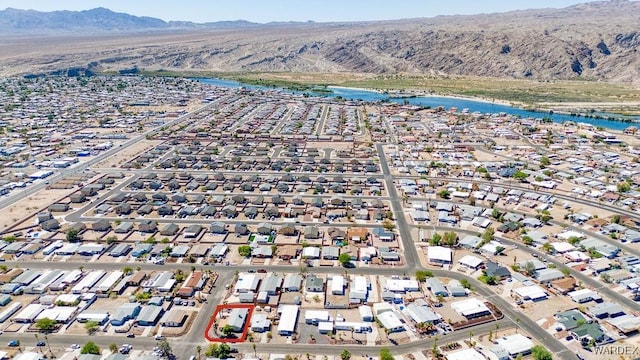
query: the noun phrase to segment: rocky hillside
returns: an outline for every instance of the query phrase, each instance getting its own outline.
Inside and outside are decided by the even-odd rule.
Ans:
[[[64,67],[91,65],[96,70],[138,67],[148,69],[186,69],[214,71],[269,71],[450,74],[541,79],[560,79],[579,78],[626,82],[640,82],[640,2],[615,0],[588,3],[561,9],[531,10],[469,16],[453,16],[367,23],[302,24],[228,25],[214,29],[203,27],[181,26],[181,31],[170,25],[158,26],[163,31],[114,37],[107,36],[64,38],[23,37],[18,40],[5,39],[5,46],[12,50],[11,56],[0,54],[0,74],[55,70]]]

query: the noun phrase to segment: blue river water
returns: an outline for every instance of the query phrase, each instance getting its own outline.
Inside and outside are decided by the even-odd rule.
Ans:
[[[383,93],[361,89],[350,89],[330,86],[327,88],[333,92],[329,93],[314,93],[311,91],[306,92],[312,95],[331,97],[341,97],[348,100],[379,101],[386,101],[399,103],[401,104],[405,102],[415,105],[434,107],[442,106],[448,109],[454,107],[460,110],[467,108],[469,112],[492,113],[504,113],[525,118],[537,118],[550,117],[554,122],[559,123],[570,121],[574,122],[585,123],[604,128],[615,130],[622,130],[630,126],[636,124],[627,122],[604,119],[599,119],[582,116],[575,116],[564,114],[530,111],[509,106],[487,102],[449,97],[438,97],[438,96],[403,98],[395,98]],[[245,84],[230,80],[211,78],[200,78],[195,79],[203,83],[217,86],[234,88],[243,87],[253,89],[272,89],[267,87]],[[304,93],[285,89],[280,90],[291,93]],[[640,121],[640,118],[630,118],[636,121]]]

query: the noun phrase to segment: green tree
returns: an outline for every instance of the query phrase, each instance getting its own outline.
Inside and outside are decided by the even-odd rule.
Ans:
[[[114,235],[107,237],[106,241],[108,245],[109,244],[112,244],[116,242],[117,242],[118,238]]]
[[[122,270],[122,271],[125,275],[129,275],[133,273],[133,268],[128,266],[125,266]]]
[[[444,245],[453,247],[457,244],[458,238],[457,234],[454,232],[450,231],[443,233],[442,242],[440,242]]]
[[[394,358],[388,348],[384,347],[380,350],[380,357],[379,355],[380,360],[394,360]]]
[[[118,347],[117,344],[113,343],[112,342],[109,346],[109,350],[113,353],[115,353],[118,351]]]
[[[550,160],[546,157],[542,156],[544,157],[541,157],[540,162],[541,168],[544,168],[550,165]]]
[[[525,180],[525,179],[530,175],[520,170],[518,170],[514,173],[513,178],[521,182]]]
[[[549,242],[546,243],[542,245],[542,247],[543,250],[548,253],[552,253],[554,249],[552,244]]]
[[[351,257],[349,254],[345,253],[341,253],[338,259],[342,266],[346,266],[347,264],[351,262]]]
[[[483,231],[482,238],[483,242],[488,242],[494,240],[495,230],[493,227],[487,227],[484,232]]]
[[[46,317],[36,321],[36,327],[41,331],[48,332],[56,328],[57,322],[54,320]]]
[[[17,239],[17,237],[13,235],[9,235],[2,238],[3,241],[9,243],[15,242]]]
[[[392,221],[388,219],[384,219],[382,223],[384,229],[388,231],[392,231],[395,227],[395,225]]]
[[[351,356],[351,354],[348,350],[344,349],[341,353],[340,356],[341,360],[350,360]]]
[[[76,242],[80,240],[78,230],[74,228],[70,229],[66,232],[66,240],[69,242]]]
[[[438,196],[444,199],[449,199],[451,195],[449,191],[447,190],[442,190],[437,193]]]
[[[222,333],[224,337],[229,337],[233,332],[234,334],[234,328],[230,324],[226,324],[221,330]]]
[[[496,276],[483,274],[484,275],[479,276],[478,280],[479,280],[488,285],[493,285],[497,284],[497,278],[495,277]]]
[[[427,278],[433,277],[433,273],[431,271],[425,270],[419,270],[415,272],[416,280],[420,282],[425,282]]]
[[[527,261],[524,265],[524,273],[528,276],[532,276],[535,274],[536,270],[535,264],[531,261]]]
[[[532,356],[534,360],[552,360],[552,355],[547,349],[540,345],[536,345],[531,348],[531,350]]]
[[[617,188],[618,192],[623,193],[629,192],[631,189],[631,185],[627,182],[622,182],[617,184]]]
[[[533,240],[530,236],[525,236],[527,235],[523,236],[522,237],[522,242],[526,245],[532,245],[534,241]]]
[[[168,357],[173,354],[172,349],[170,345],[166,339],[158,342],[158,346],[163,357],[167,358]]]
[[[151,297],[151,293],[149,292],[143,291],[139,291],[139,292],[135,294],[135,299],[140,302],[143,302],[150,299]]]
[[[84,325],[84,327],[88,334],[90,334],[90,335],[96,332],[98,329],[100,325],[97,321],[87,321]]]
[[[101,353],[101,349],[93,342],[89,341],[81,348],[80,353],[83,354],[87,354],[100,355]]]
[[[459,281],[460,285],[464,287],[466,289],[471,289],[471,285],[469,281],[466,279],[460,279]]]
[[[251,254],[252,249],[251,248],[249,245],[241,245],[243,246],[239,246],[238,251],[241,256],[245,257],[249,257]]]
[[[435,246],[440,245],[440,240],[441,242],[442,237],[440,234],[436,233],[434,233],[432,237],[429,242],[430,242],[430,244]]]
[[[577,236],[572,236],[568,238],[567,241],[569,244],[574,245],[578,244],[580,242],[580,238]]]
[[[205,356],[210,357],[215,357],[219,358],[224,359],[228,358],[230,353],[231,353],[231,349],[230,346],[224,343],[222,344],[218,344],[214,343],[209,345],[205,352]]]

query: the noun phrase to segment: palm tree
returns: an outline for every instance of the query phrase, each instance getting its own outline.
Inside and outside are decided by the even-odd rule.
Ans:
[[[469,331],[469,343],[471,343],[471,338],[472,338],[474,334],[473,331]]]
[[[199,345],[197,346],[196,347],[196,351],[198,355],[198,360],[200,360],[201,356],[202,347]]]
[[[254,343],[253,342],[252,347],[254,354],[254,358],[255,358],[257,357],[256,352],[256,344]]]
[[[521,320],[518,316],[515,320],[516,324],[516,334],[518,331],[519,325],[521,321]]]
[[[38,334],[34,334],[36,341],[37,344],[39,344],[39,339]],[[38,345],[40,353],[41,352],[42,354],[42,346],[40,345]]]

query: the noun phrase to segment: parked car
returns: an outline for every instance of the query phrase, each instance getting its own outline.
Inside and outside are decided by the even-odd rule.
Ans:
[[[43,341],[38,341],[36,344],[36,346],[41,347],[41,346],[45,346],[47,344]]]
[[[135,334],[131,333],[129,333],[128,335],[127,333],[127,338],[135,338]]]
[[[20,346],[20,344],[19,340],[13,340],[9,341],[7,345],[10,347],[16,347]]]

